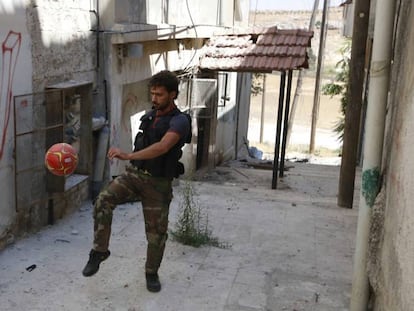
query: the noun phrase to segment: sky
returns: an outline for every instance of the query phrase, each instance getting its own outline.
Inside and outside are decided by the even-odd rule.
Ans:
[[[250,6],[251,10],[308,10],[312,10],[314,4],[314,0],[250,0]],[[330,6],[338,6],[346,0],[330,0]],[[319,0],[320,9],[323,7],[324,0]]]

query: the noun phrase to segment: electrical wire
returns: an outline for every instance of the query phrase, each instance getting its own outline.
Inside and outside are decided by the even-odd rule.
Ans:
[[[213,27],[225,29],[231,29],[232,27],[220,25],[200,24],[195,24],[193,18],[189,5],[188,0],[186,0],[186,6],[189,17],[191,21],[192,26],[183,26],[177,32],[177,27],[175,26],[162,27],[158,27],[150,29],[141,29],[120,31],[106,30],[102,30],[98,29],[97,31],[105,35],[118,34],[122,34],[139,33],[156,31],[163,30],[173,30],[169,33],[165,33],[160,36],[170,36],[190,29],[194,29],[195,35],[195,40],[200,39],[197,31],[197,27],[201,27],[204,26],[209,27]],[[184,76],[187,72],[191,72],[192,67],[189,66],[193,61],[197,53],[197,49],[195,48],[194,52],[191,58],[188,63],[182,71]],[[135,24],[138,25],[148,25],[146,24]]]
[[[177,26],[171,26],[169,27],[160,27],[149,29],[145,29],[127,30],[123,31],[105,30],[100,30],[99,32],[106,34],[120,34],[137,33],[155,31],[162,30],[166,30],[177,29]],[[225,29],[230,29],[233,27],[227,26],[214,25],[202,24],[195,24],[197,25],[185,26],[180,26],[183,28],[178,31],[173,31],[170,33],[162,34],[162,36],[168,36],[176,34],[190,29],[204,26],[209,27],[213,27]],[[146,24],[141,24],[144,25],[148,25]]]
[[[196,40],[199,38],[198,35],[197,31],[196,26],[193,19],[190,8],[189,7],[188,0],[186,0],[186,3],[187,11],[189,15],[192,25],[194,29]],[[188,63],[184,68],[183,71],[186,72],[190,70],[191,70],[190,65],[192,62],[194,58],[197,53],[197,49],[195,48],[194,47],[194,51],[193,55]]]

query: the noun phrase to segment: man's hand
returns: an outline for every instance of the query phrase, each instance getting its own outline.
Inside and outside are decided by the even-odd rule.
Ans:
[[[110,160],[117,158],[121,160],[128,160],[129,158],[129,154],[126,153],[121,150],[122,149],[111,147],[109,150],[107,155]]]

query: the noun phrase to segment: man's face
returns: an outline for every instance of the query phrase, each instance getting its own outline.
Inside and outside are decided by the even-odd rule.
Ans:
[[[175,92],[168,92],[166,88],[162,86],[155,86],[150,88],[151,99],[153,107],[157,110],[163,111],[167,108],[174,102]]]

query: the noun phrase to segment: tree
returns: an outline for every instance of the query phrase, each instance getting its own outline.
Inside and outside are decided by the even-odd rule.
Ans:
[[[349,78],[349,70],[351,47],[351,41],[347,40],[342,48],[340,49],[341,59],[335,66],[336,70],[336,74],[332,82],[324,85],[322,88],[322,93],[325,95],[340,96],[341,108],[341,115],[339,119],[335,124],[334,129],[335,133],[338,135],[338,139],[342,142],[344,133],[345,125],[345,114],[348,100]]]

